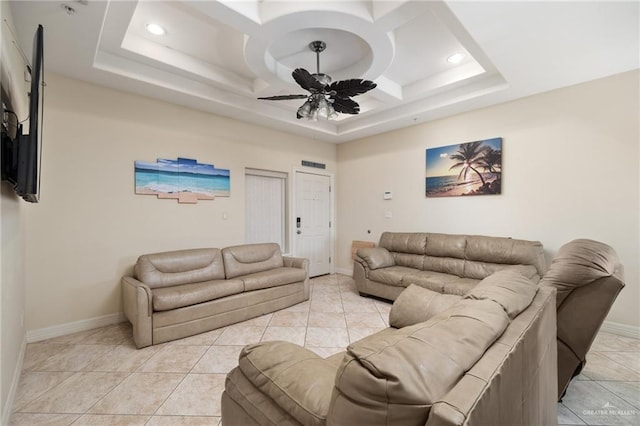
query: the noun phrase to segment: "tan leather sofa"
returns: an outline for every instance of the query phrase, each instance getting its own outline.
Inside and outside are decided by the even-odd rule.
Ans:
[[[546,270],[546,263],[541,242],[496,237],[429,233],[405,233],[385,232],[381,235],[378,247],[359,249],[355,257],[353,275],[357,288],[361,295],[371,295],[393,301],[407,287],[412,284],[442,293],[463,295],[483,279],[497,271],[505,269],[516,269],[537,283]]]
[[[391,425],[395,426],[488,425],[548,425],[557,423],[556,385],[557,381],[555,287],[538,288],[532,281],[515,271],[500,271],[482,281],[463,297],[444,295],[413,285],[394,303],[390,316],[391,327],[350,345],[346,351],[324,359],[311,351],[288,342],[265,342],[245,347],[240,355],[239,366],[228,374],[222,399],[222,421],[225,426],[274,425]]]
[[[138,348],[189,336],[238,322],[281,309],[309,299],[308,259],[282,256],[279,245],[271,243],[234,246],[222,249],[214,248],[193,249],[151,254],[140,256],[134,268],[134,276],[126,276],[122,278],[124,313],[133,326],[133,338]]]
[[[586,354],[617,296],[624,286],[624,269],[614,249],[606,244],[588,239],[577,239],[562,246],[553,260],[549,269],[540,282],[540,286],[551,286],[557,289],[557,299],[558,379],[558,397],[562,398],[572,378],[580,373],[586,363]]]

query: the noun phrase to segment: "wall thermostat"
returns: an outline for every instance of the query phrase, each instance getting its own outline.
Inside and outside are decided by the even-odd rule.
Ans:
[[[383,199],[386,200],[391,200],[392,198],[392,192],[390,191],[385,191],[383,194]]]

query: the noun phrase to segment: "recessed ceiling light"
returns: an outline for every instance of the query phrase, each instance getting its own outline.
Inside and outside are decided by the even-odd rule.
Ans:
[[[458,64],[459,63],[465,58],[465,54],[463,53],[454,53],[447,58],[447,62],[454,64]]]
[[[149,33],[156,35],[164,35],[166,32],[164,28],[157,24],[151,23],[146,25],[146,28]]]

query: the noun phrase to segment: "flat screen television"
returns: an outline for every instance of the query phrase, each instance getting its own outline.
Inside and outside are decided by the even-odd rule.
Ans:
[[[39,24],[34,39],[31,68],[27,68],[31,76],[29,100],[29,117],[28,134],[23,134],[24,129],[20,123],[14,139],[6,134],[2,134],[2,178],[10,182],[13,186],[16,193],[26,201],[36,203],[40,198],[40,179],[42,148],[44,77],[44,59],[43,55],[44,45],[43,26]]]

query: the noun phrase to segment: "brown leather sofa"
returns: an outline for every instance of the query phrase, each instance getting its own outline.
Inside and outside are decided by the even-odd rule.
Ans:
[[[391,327],[350,345],[346,351],[324,359],[311,351],[288,342],[265,342],[245,347],[240,355],[239,366],[228,374],[222,399],[222,421],[225,426],[276,425],[392,425],[396,426],[487,425],[544,425],[557,423],[556,385],[557,381],[555,287],[539,287],[516,271],[500,271],[482,281],[465,296],[447,296],[416,286],[411,286],[394,303],[390,316]]]
[[[616,253],[613,248],[603,243],[586,239],[579,239],[570,242],[561,247],[547,272],[540,282],[540,286],[551,286],[557,289],[557,300],[558,380],[558,397],[562,398],[572,378],[581,372],[586,362],[586,356],[596,335],[618,294],[625,285],[623,268]]]
[[[429,233],[406,233],[384,232],[381,237],[377,248],[360,248],[355,256],[353,277],[360,295],[371,295],[394,301],[406,287],[412,284],[442,293],[463,295],[483,279],[497,271],[505,269],[516,269],[537,283],[546,270],[546,263],[541,242],[496,237]]]
[[[140,256],[134,268],[134,276],[126,276],[122,278],[124,313],[133,326],[133,338],[138,348],[189,336],[242,321],[284,308],[309,299],[308,259],[282,256],[279,245],[271,243],[234,246],[222,249],[210,248],[173,251]]]

